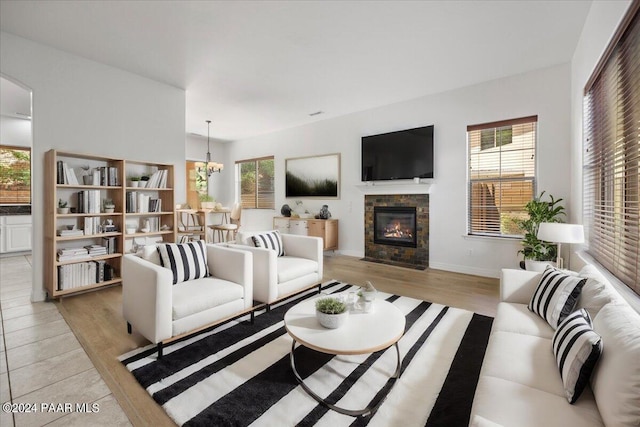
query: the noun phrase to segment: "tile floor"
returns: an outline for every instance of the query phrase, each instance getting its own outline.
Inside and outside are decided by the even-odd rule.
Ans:
[[[2,427],[17,426],[131,426],[130,422],[54,304],[50,302],[31,303],[30,298],[32,286],[31,259],[29,255],[0,257],[0,403],[4,406],[0,412],[0,423]],[[29,413],[5,412],[4,407],[5,402],[16,404],[23,403],[38,411]]]

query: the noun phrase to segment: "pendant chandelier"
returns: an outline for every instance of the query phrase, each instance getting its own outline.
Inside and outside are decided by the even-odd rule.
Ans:
[[[225,166],[221,163],[214,162],[211,160],[210,145],[210,126],[211,120],[206,120],[207,126],[207,146],[206,161],[203,163],[199,163],[197,169],[199,173],[206,173],[207,177],[210,177],[213,173],[222,171]]]

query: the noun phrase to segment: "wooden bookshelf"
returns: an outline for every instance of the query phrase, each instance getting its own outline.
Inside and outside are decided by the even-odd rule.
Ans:
[[[45,257],[44,282],[49,298],[57,298],[121,283],[122,256],[142,244],[149,244],[153,241],[175,242],[174,187],[173,165],[135,161],[84,154],[50,150],[45,155],[45,218],[44,231]],[[92,273],[84,273],[84,277],[65,277],[62,284],[67,288],[61,288],[59,272],[66,271],[65,266],[95,262],[97,270],[102,262],[112,270],[112,278],[94,283]],[[126,197],[128,191],[143,191],[145,195],[162,201],[162,212],[126,213]],[[127,186],[127,177],[130,173],[151,174],[159,170],[166,170],[163,188],[142,188]],[[58,261],[58,250],[77,249],[92,245],[103,245],[108,242],[112,244],[114,252]],[[158,232],[140,232],[140,223],[144,224],[145,219],[155,217],[158,224]],[[71,212],[58,214],[58,199],[68,202]],[[82,235],[59,235],[60,231],[70,228],[84,230]],[[115,206],[113,212],[105,213],[104,202],[108,198]],[[128,223],[130,227],[137,224],[135,234],[124,234]],[[93,224],[95,228],[84,233],[85,224]],[[110,222],[116,230],[102,232]],[[82,174],[92,176],[86,183]],[[59,166],[59,161],[67,166],[67,171]],[[74,286],[68,288],[70,279]],[[83,198],[90,198],[88,204]],[[77,194],[85,191],[82,196]]]

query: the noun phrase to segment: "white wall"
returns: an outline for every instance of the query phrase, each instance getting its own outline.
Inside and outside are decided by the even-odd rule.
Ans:
[[[340,152],[342,162],[341,200],[305,200],[305,205],[313,211],[318,211],[322,204],[328,204],[333,217],[340,220],[340,252],[348,255],[364,256],[363,220],[364,216],[364,196],[355,186],[360,184],[360,145],[362,136],[433,124],[435,128],[435,176],[430,198],[430,265],[434,268],[497,277],[501,267],[517,267],[520,241],[466,237],[467,204],[466,125],[520,117],[538,114],[539,119],[538,150],[538,192],[542,190],[567,200],[570,191],[570,66],[566,64],[382,107],[231,143],[230,155],[233,160],[270,155],[275,155],[276,171],[276,211],[243,211],[243,227],[254,229],[270,228],[272,215],[278,215],[282,203],[294,204],[294,200],[284,200],[284,158]]]
[[[45,296],[42,287],[43,267],[43,175],[44,153],[53,148],[61,150],[122,158],[175,164],[176,200],[185,199],[184,163],[185,157],[185,91],[157,82],[2,32],[0,36],[0,72],[30,88],[33,94],[33,207],[34,235],[33,256],[34,286],[32,299],[40,300]]]
[[[223,163],[224,167],[223,171],[210,175],[208,182],[208,193],[225,206],[232,206],[234,195],[233,189],[234,171],[234,165],[229,156],[229,143],[218,141],[211,139],[209,147],[212,157],[212,161]],[[206,159],[207,145],[206,137],[202,137],[193,135],[187,135],[185,152],[186,160],[195,161],[203,161]]]
[[[0,116],[0,141],[3,145],[7,145],[25,147],[31,147],[31,121],[27,119],[23,119],[7,116]]]

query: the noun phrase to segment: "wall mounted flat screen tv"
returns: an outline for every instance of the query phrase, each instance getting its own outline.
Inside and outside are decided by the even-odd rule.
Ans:
[[[394,180],[418,178],[433,178],[434,172],[434,166],[433,148],[434,142],[433,137],[434,125],[381,134],[362,137],[362,181]]]

